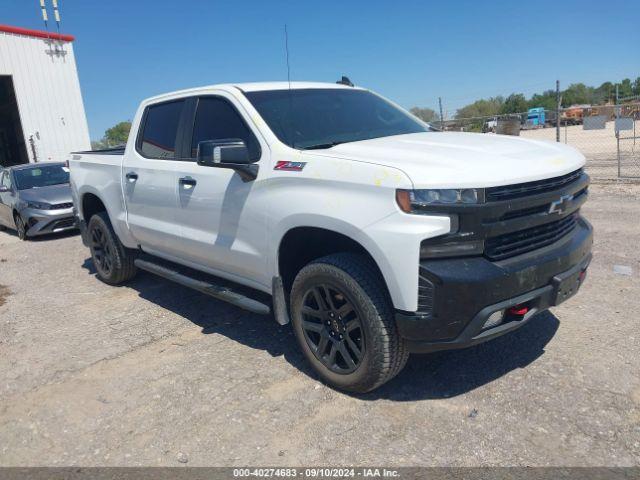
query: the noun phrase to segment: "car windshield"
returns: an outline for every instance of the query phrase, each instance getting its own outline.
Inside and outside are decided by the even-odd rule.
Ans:
[[[325,89],[302,89],[247,92],[245,95],[260,114],[279,140],[291,147],[299,149],[330,148],[337,144],[390,136],[430,131],[428,126],[420,122],[407,113],[378,96],[365,90],[353,89],[329,88]]]
[[[14,171],[14,175],[16,186],[18,190],[25,190],[33,188],[37,188],[69,183],[69,169],[63,164],[58,164],[54,165],[40,165],[28,168],[22,168]]]

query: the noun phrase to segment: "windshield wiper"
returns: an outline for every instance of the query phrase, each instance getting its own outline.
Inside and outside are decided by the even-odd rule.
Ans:
[[[335,142],[324,143],[312,145],[305,147],[301,148],[305,150],[323,149],[327,149],[343,143],[347,143],[348,142],[340,141],[333,141]]]

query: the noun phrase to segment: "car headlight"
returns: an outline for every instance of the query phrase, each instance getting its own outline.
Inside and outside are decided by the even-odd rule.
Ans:
[[[396,200],[401,210],[406,213],[415,214],[444,216],[448,215],[451,220],[450,233],[458,232],[459,219],[457,213],[444,211],[442,207],[460,205],[471,205],[485,203],[484,189],[467,188],[465,189],[444,189],[396,190]],[[484,248],[484,241],[480,240],[448,239],[436,238],[423,241],[420,247],[420,259],[482,255]],[[440,207],[433,209],[428,207]]]
[[[475,204],[484,203],[484,189],[468,188],[462,189],[430,189],[408,190],[400,189],[396,191],[396,199],[398,204],[403,211],[407,213],[421,213],[422,208],[432,205],[454,205]]]
[[[27,207],[32,209],[43,210],[49,210],[51,207],[51,205],[47,203],[41,202],[27,202]]]

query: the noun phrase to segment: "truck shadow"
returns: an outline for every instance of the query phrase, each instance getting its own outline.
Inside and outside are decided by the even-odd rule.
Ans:
[[[353,396],[365,401],[385,399],[399,402],[449,398],[466,393],[491,382],[514,370],[525,367],[544,354],[545,347],[555,334],[559,326],[559,320],[549,312],[543,312],[516,331],[483,344],[465,349],[411,356],[405,369],[395,378],[375,391],[367,394]],[[280,326],[272,318],[253,314],[153,275],[142,272],[125,286],[136,290],[141,298],[167,309],[199,326],[203,334],[219,334],[254,349],[265,351],[274,357],[282,356],[293,366],[312,378],[318,379],[314,372],[310,369],[299,350],[290,325]],[[87,259],[82,266],[91,274],[96,274],[91,260]]]
[[[395,378],[375,391],[360,397],[368,400],[385,399],[397,401],[412,401],[424,399],[438,399],[454,397],[468,392],[489,383],[518,368],[524,368],[544,354],[546,346],[556,333],[559,327],[559,320],[550,311],[539,314],[518,330],[492,340],[486,343],[464,349],[439,352],[411,356],[404,370]]]

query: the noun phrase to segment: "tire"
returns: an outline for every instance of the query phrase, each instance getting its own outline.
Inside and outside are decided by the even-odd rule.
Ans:
[[[102,281],[110,285],[119,285],[133,278],[137,272],[134,263],[136,255],[136,251],[124,247],[116,235],[106,212],[100,212],[91,217],[88,224],[87,231],[92,259],[97,273],[97,277]]]
[[[14,223],[15,221],[17,235],[20,240],[25,241],[28,239],[27,232],[27,228],[25,223],[20,214],[16,213],[15,212],[14,219]]]
[[[340,253],[323,257],[305,266],[296,276],[291,290],[290,301],[293,328],[298,342],[305,357],[324,382],[338,389],[352,392],[363,393],[376,389],[399,373],[405,365],[408,357],[404,342],[398,334],[394,319],[394,311],[386,287],[375,266],[365,256],[349,253]]]

